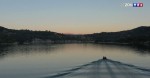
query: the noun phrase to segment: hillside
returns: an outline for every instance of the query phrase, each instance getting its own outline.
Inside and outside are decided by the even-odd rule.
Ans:
[[[17,43],[19,44],[30,43],[42,41],[57,42],[70,42],[74,41],[85,42],[92,42],[99,43],[103,42],[104,43],[124,43],[133,44],[140,45],[138,44],[146,45],[150,46],[150,27],[148,26],[141,26],[137,28],[130,30],[123,31],[117,32],[106,32],[90,34],[80,35],[70,35],[64,34],[48,31],[38,31],[24,30],[20,30],[8,29],[1,26],[0,27],[0,44],[3,43]]]
[[[118,32],[105,32],[92,34],[86,35],[95,41],[96,43],[103,42],[114,42],[123,43],[138,44],[147,44],[145,45],[150,44],[150,27],[146,26],[142,26],[131,30],[122,31]]]

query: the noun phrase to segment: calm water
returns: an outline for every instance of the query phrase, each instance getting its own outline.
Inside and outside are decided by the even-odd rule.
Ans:
[[[119,61],[130,64],[133,64],[137,66],[148,68],[150,68],[150,51],[147,51],[140,49],[124,46],[113,45],[91,44],[50,44],[44,45],[40,44],[42,45],[19,45],[14,46],[2,47],[0,49],[0,78],[37,78],[44,77],[50,74],[57,73],[57,72],[73,68],[73,67],[85,64],[102,58],[102,56],[106,56],[111,59],[114,60]]]

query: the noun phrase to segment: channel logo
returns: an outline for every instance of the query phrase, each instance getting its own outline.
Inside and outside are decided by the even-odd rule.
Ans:
[[[143,3],[133,3],[133,7],[143,7]]]
[[[128,7],[143,7],[143,3],[125,3],[125,5],[123,6]]]

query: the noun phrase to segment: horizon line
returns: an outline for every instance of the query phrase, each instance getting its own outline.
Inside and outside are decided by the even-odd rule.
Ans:
[[[83,35],[90,34],[101,33],[105,33],[105,30],[104,32],[100,32],[86,33],[83,34],[79,33],[69,33],[71,32],[65,33],[59,32],[48,30],[39,30],[25,29],[18,29],[8,28],[4,26],[1,26],[0,24],[0,28],[1,27],[12,30],[23,30],[36,31],[47,31],[57,33],[69,35]],[[130,30],[141,27],[150,27],[150,26],[139,26],[137,27],[136,27],[129,29],[116,31],[107,32],[106,30],[106,33],[117,32],[125,31]]]

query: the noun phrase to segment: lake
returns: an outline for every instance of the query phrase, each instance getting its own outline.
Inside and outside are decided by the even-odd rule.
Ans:
[[[47,76],[51,74],[70,69],[75,67],[78,66],[100,59],[104,56],[105,56],[110,59],[117,61],[123,62],[124,63],[131,64],[142,67],[146,68],[150,68],[150,51],[138,48],[131,47],[127,46],[115,45],[97,44],[87,43],[71,43],[69,44],[43,44],[23,45],[17,45],[1,47],[0,50],[0,78],[38,78]]]

